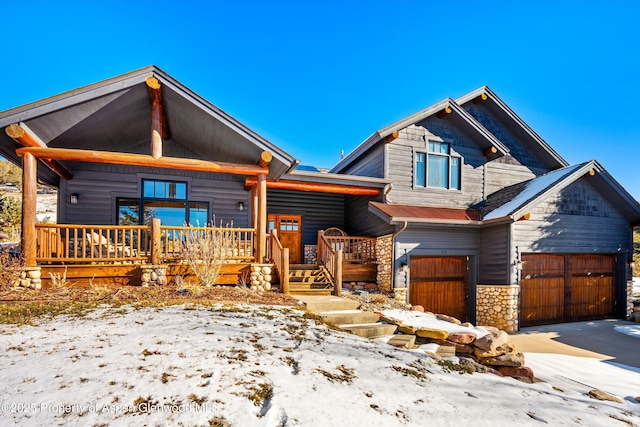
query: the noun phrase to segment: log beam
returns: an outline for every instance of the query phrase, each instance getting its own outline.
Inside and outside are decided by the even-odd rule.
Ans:
[[[487,100],[488,98],[487,94],[483,93],[472,100],[473,104],[478,104],[482,102]]]
[[[266,251],[266,240],[267,218],[267,183],[266,174],[258,174],[257,183],[258,210],[258,222],[256,230],[257,249],[256,260],[259,264],[265,261]]]
[[[486,157],[491,155],[497,153],[497,148],[494,146],[492,146],[482,151],[482,155]]]
[[[307,183],[309,182],[289,180],[278,180],[280,181],[267,180],[267,188],[278,189],[313,192],[365,196],[379,196],[383,189],[335,184]],[[257,179],[249,177],[245,181],[245,189],[251,188],[257,183]]]
[[[273,156],[271,152],[267,151],[263,151],[260,156],[258,160],[257,165],[264,168],[267,168],[272,160]]]
[[[163,157],[156,159],[148,155],[87,150],[31,147],[16,149],[17,154],[22,156],[28,152],[39,158],[93,163],[114,164],[185,170],[255,176],[268,173],[268,168],[263,168],[257,165],[250,165],[220,162],[213,162],[201,160],[184,158]]]
[[[441,118],[440,119],[446,116],[451,113],[452,113],[452,108],[448,106],[444,108],[444,109],[437,113],[437,118]]]
[[[27,131],[21,126],[17,124],[8,125],[5,130],[6,134],[19,144],[25,147],[42,147],[46,148],[46,145],[36,139],[34,135]],[[40,159],[44,164],[55,173],[62,178],[69,180],[73,179],[73,174],[66,168],[58,162],[54,160]]]
[[[22,220],[21,239],[22,253],[26,267],[33,267],[37,265],[36,259],[37,255],[36,223],[37,221],[36,215],[37,183],[37,164],[36,157],[27,153],[22,157],[23,171],[22,208]]]
[[[385,140],[387,143],[391,143],[391,142],[399,137],[399,131],[394,131],[391,135],[387,136]]]
[[[146,80],[148,91],[151,102],[151,157],[158,158],[162,156],[162,141],[169,139],[169,135],[166,117],[164,113],[162,102],[162,90],[161,85],[157,78],[153,77],[148,77]]]

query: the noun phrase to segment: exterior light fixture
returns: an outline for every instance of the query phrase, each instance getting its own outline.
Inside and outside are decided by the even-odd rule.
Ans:
[[[243,202],[239,202],[238,205],[238,209],[240,212],[244,211],[244,204]]]
[[[72,205],[76,205],[78,204],[79,196],[77,193],[74,193],[70,195],[70,202]]]

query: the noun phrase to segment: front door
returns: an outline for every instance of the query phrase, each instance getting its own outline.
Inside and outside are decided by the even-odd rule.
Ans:
[[[268,222],[269,232],[273,229],[277,229],[277,234],[282,246],[289,249],[289,259],[291,264],[297,264],[301,263],[302,245],[302,225],[301,216],[297,215],[275,214],[268,214]]]

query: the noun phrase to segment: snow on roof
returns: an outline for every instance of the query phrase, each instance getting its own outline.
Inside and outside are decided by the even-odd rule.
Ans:
[[[559,169],[533,179],[526,184],[521,192],[510,201],[495,209],[483,217],[483,220],[488,220],[502,218],[510,215],[555,184],[556,183],[585,165],[585,163]]]

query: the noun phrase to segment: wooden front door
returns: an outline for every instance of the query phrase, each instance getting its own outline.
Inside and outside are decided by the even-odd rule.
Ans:
[[[410,258],[410,281],[409,302],[414,305],[422,305],[426,311],[452,316],[462,321],[468,320],[467,300],[468,296],[467,257],[435,257],[421,256]]]
[[[269,231],[273,229],[277,230],[278,237],[281,243],[284,247],[289,249],[289,259],[291,264],[298,264],[302,262],[302,220],[300,215],[272,214],[268,214],[268,225]]]
[[[521,326],[527,326],[610,317],[615,314],[615,256],[595,254],[522,254],[523,267],[521,277],[521,306],[520,310]]]

